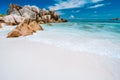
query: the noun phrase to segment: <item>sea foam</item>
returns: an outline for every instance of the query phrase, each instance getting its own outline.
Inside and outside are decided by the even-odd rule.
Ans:
[[[45,29],[42,31],[38,31],[32,35],[24,37],[20,37],[17,39],[23,39],[27,40],[40,42],[53,45],[59,47],[69,49],[71,50],[84,52],[97,54],[98,55],[106,56],[114,58],[116,58],[120,59],[120,25],[119,23],[105,23],[87,22],[69,22],[65,23],[50,23],[52,24],[51,26],[46,24],[42,24],[42,27]],[[1,31],[0,37],[5,37],[6,34],[12,30],[15,26],[11,27],[12,26],[7,26],[0,30],[0,33]]]
[[[111,23],[110,24],[106,23],[102,24],[104,23],[84,23],[68,22],[69,23],[52,24],[52,26],[49,26],[45,24],[41,26],[45,27],[44,28],[44,31],[35,33],[36,34],[27,37],[25,38],[34,41],[38,41],[49,44],[54,45],[58,47],[64,48],[76,51],[80,51],[84,52],[97,54],[99,55],[103,55],[120,59],[120,36],[119,31],[120,29],[117,29],[119,24]]]

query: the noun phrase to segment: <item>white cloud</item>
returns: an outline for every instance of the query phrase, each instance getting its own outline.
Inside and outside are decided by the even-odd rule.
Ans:
[[[104,0],[92,0],[93,3],[97,3],[102,1]]]
[[[96,8],[105,6],[105,4],[97,4],[93,6],[88,7],[91,8]]]
[[[49,9],[51,9],[51,8],[56,10],[63,9],[72,8],[81,7],[85,5],[86,4],[86,0],[68,0],[66,1],[60,1],[56,4],[54,6],[50,6]]]
[[[75,8],[79,7],[79,8],[84,6],[85,5],[89,3],[91,4],[94,3],[98,3],[102,1],[105,1],[103,0],[54,0],[58,3],[56,3],[52,6],[49,6],[49,9],[53,9],[58,10],[62,9]],[[99,6],[101,5],[96,5]]]

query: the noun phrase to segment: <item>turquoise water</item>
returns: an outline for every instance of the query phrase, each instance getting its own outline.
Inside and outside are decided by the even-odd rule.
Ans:
[[[65,23],[51,23],[51,26],[46,24],[42,24],[42,27],[45,29],[42,31],[38,31],[32,35],[24,37],[20,37],[21,39],[25,39],[33,41],[42,42],[48,44],[54,45],[55,46],[72,50],[77,51],[93,54],[94,54],[116,58],[120,59],[120,25],[119,21],[114,21],[104,20],[106,21],[100,20],[82,20],[70,20],[69,22]],[[7,31],[4,29],[0,31],[5,34],[8,30],[8,28],[7,27]],[[0,34],[0,37],[2,37],[5,35]]]
[[[27,39],[34,41],[40,41],[45,43],[54,45],[58,47],[70,49],[71,50],[84,52],[88,53],[92,53],[100,55],[109,56],[109,57],[118,58],[120,59],[120,24],[117,20],[117,22],[101,21],[82,21],[78,20],[80,21],[72,21],[65,23],[52,23],[52,25],[50,26],[46,24],[43,24],[42,26],[44,29],[44,31],[38,32],[31,36],[28,36]]]

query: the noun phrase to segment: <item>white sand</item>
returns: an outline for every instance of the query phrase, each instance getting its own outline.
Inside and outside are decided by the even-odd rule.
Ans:
[[[55,46],[44,44],[39,42],[35,42],[25,41],[18,39],[2,39],[1,37],[0,42],[0,80],[120,80],[120,60],[117,60],[110,58],[102,56],[97,56],[93,54],[88,54],[84,52],[77,52],[63,49],[55,47]]]

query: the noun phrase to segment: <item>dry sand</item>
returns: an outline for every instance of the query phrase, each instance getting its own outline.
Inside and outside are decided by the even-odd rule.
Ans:
[[[34,42],[17,39],[2,39],[1,37],[0,42],[0,80],[120,80],[120,60],[118,60],[110,58],[103,56],[99,56],[94,54],[90,54],[83,52],[77,52],[69,50],[56,47],[52,45],[49,45],[38,42]]]

